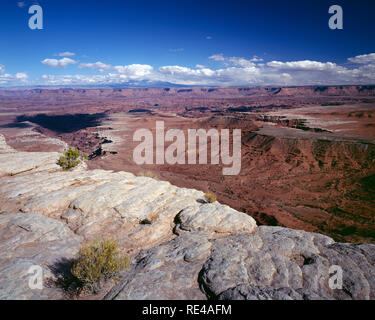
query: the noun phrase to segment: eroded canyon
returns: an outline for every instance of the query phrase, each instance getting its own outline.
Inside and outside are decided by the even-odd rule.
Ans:
[[[77,147],[89,156],[88,168],[130,172],[138,175],[150,175],[162,181],[168,181],[177,186],[212,192],[216,194],[218,201],[251,216],[261,225],[280,226],[325,234],[338,241],[375,243],[375,86],[337,86],[331,87],[258,88],[179,88],[137,89],[44,89],[8,91],[0,90],[0,133],[4,135],[8,145],[19,151],[61,151],[69,145]],[[166,129],[218,128],[242,129],[242,170],[238,176],[222,176],[221,165],[136,165],[133,160],[133,151],[137,143],[133,141],[133,133],[140,128],[155,130],[155,121],[164,121]]]

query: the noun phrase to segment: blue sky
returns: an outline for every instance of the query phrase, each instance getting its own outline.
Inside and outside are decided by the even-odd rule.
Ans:
[[[0,86],[23,85],[99,85],[142,81],[147,83],[166,82],[188,85],[272,85],[370,83],[375,83],[375,1],[280,0],[244,1],[179,0],[169,1],[125,1],[117,0],[95,1],[49,0],[31,1],[1,0],[0,40],[3,45],[0,52]],[[342,6],[344,13],[344,30],[331,30],[328,26],[328,8],[334,4]],[[35,3],[43,8],[43,30],[31,30],[28,26],[28,8]]]

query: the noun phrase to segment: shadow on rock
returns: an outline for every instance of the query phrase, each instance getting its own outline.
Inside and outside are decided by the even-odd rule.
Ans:
[[[47,287],[56,287],[62,289],[67,298],[72,298],[76,297],[80,295],[83,289],[83,285],[81,281],[74,276],[71,272],[71,267],[73,260],[71,259],[62,258],[49,267],[56,279],[50,279],[47,283]]]

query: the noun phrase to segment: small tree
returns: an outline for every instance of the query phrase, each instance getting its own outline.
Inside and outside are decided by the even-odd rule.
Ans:
[[[60,157],[58,161],[58,165],[59,165],[65,170],[67,170],[77,166],[80,162],[80,155],[78,149],[72,149],[70,146],[69,149],[61,156]]]
[[[130,264],[130,260],[126,255],[121,255],[118,249],[118,244],[116,240],[107,239],[109,240],[96,240],[80,248],[77,259],[72,263],[71,272],[80,282],[82,287],[87,289],[91,292],[96,293],[100,288],[100,284],[101,280],[107,280],[116,276],[117,276],[120,271],[128,268]]]

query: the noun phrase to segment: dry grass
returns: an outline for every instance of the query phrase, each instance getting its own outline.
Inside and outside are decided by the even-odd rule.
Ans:
[[[135,174],[138,177],[142,177],[140,176],[152,178],[156,180],[158,180],[158,176],[153,173],[154,172],[148,171],[141,171]]]
[[[212,203],[216,201],[217,199],[215,194],[211,192],[206,192],[204,196],[206,201],[209,203]]]

